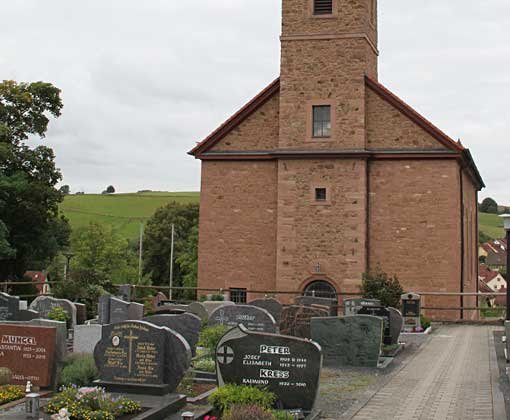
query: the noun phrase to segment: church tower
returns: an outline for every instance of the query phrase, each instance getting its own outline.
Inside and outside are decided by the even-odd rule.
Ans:
[[[282,156],[278,162],[277,282],[281,289],[305,289],[314,283],[321,284],[328,282],[338,291],[355,288],[359,282],[360,274],[367,269],[367,188],[368,166],[366,157],[360,155],[366,148],[365,76],[377,79],[377,0],[283,0],[279,129],[279,149]],[[291,159],[284,159],[285,152],[295,154]]]
[[[365,148],[365,74],[377,81],[377,0],[283,0],[282,34],[281,39],[280,138],[279,147],[285,149],[328,150],[359,150]]]

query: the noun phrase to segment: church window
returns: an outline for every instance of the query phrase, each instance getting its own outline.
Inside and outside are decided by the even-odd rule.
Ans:
[[[230,291],[230,300],[235,303],[239,304],[243,304],[247,303],[247,289],[243,288],[231,288]]]
[[[318,201],[327,201],[327,190],[328,189],[320,187],[322,188],[315,188],[315,200]]]
[[[313,137],[331,137],[331,105],[321,105],[319,106],[313,106]]]
[[[313,10],[314,15],[329,15],[333,14],[333,0],[312,0],[314,1]]]

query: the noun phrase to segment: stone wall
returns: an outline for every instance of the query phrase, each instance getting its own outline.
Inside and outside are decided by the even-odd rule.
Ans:
[[[277,179],[276,162],[225,162],[203,161],[202,167],[201,211],[200,216],[198,284],[199,288],[225,288],[236,287],[252,289],[275,289],[276,239],[276,217]]]

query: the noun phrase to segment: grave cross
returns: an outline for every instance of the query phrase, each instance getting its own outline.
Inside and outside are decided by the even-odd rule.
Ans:
[[[134,336],[132,331],[131,329],[129,335],[125,337],[129,342],[128,362],[128,371],[131,375],[132,371],[132,350],[133,340],[137,340],[139,338],[138,336]]]
[[[220,364],[230,364],[234,359],[234,353],[233,349],[227,346],[222,346],[217,352],[217,357]]]

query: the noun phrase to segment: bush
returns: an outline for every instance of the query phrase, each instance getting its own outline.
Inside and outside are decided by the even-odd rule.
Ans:
[[[284,411],[273,411],[274,420],[292,420],[296,418],[289,413]]]
[[[222,294],[214,294],[210,296],[210,301],[223,301],[225,300],[225,296]]]
[[[420,319],[421,325],[424,331],[428,329],[431,325],[431,323],[429,319],[424,315],[420,315]]]
[[[223,325],[218,325],[211,327],[207,327],[202,330],[199,337],[198,346],[207,348],[210,354],[214,354],[216,350],[216,347],[219,341],[222,337],[229,329],[229,328]]]
[[[220,415],[229,411],[234,405],[256,405],[265,409],[270,409],[276,401],[276,396],[269,391],[250,386],[229,384],[216,389],[209,397],[209,402]]]
[[[198,359],[193,362],[193,368],[199,371],[203,371],[213,373],[216,371],[216,364],[214,359],[210,357],[203,357],[205,358]]]
[[[371,299],[376,299],[380,300],[381,304],[386,307],[391,307],[398,308],[400,305],[401,294],[405,293],[396,276],[390,277],[380,269],[379,265],[375,270],[375,271],[363,274],[360,290],[364,298]]]
[[[69,328],[70,317],[67,313],[63,308],[59,306],[54,306],[51,310],[48,315],[48,319],[57,321],[66,322],[67,329],[68,328]]]
[[[98,379],[98,372],[92,355],[79,354],[75,354],[67,360],[66,364],[61,373],[61,385],[75,385],[80,387],[90,385],[94,380]]]
[[[223,420],[275,420],[273,414],[269,411],[256,405],[234,405],[228,412],[227,414],[223,416]]]

